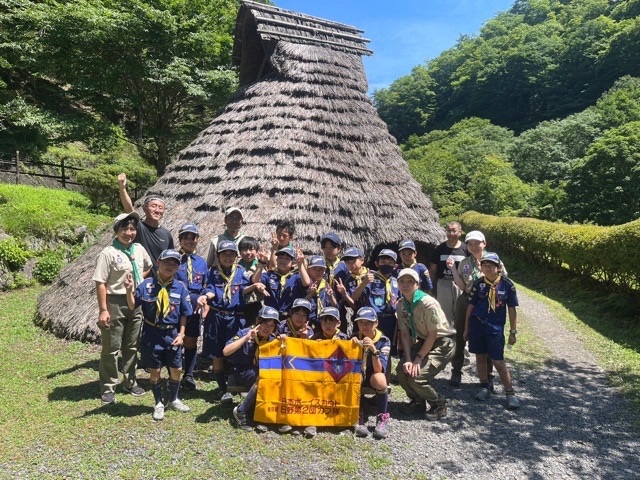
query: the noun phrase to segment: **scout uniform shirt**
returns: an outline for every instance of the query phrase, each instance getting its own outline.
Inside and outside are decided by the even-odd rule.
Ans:
[[[455,328],[450,325],[439,303],[432,297],[418,290],[413,302],[409,303],[404,297],[399,303],[397,311],[398,327],[400,331],[409,332],[412,338],[425,340],[432,331],[437,331],[438,338],[452,336],[456,333]]]
[[[288,315],[288,311],[290,310],[295,299],[305,297],[305,291],[302,287],[300,274],[295,270],[291,270],[290,272],[284,275],[274,271],[263,272],[260,280],[266,287],[269,296],[265,296],[264,305],[273,307],[280,313],[281,318]]]
[[[512,281],[505,277],[499,276],[493,285],[484,277],[475,282],[469,294],[469,303],[474,306],[471,317],[493,325],[504,325],[506,321],[507,307],[518,307],[518,302],[516,288]]]
[[[405,268],[410,268],[417,272],[420,280],[420,289],[425,292],[433,290],[433,285],[429,273],[428,268],[424,264],[415,262],[410,265],[401,264],[394,272],[394,276],[397,278],[399,271]]]
[[[187,289],[184,284],[174,278],[164,285],[156,277],[151,277],[144,280],[137,288],[134,294],[135,298],[136,307],[141,306],[144,320],[143,328],[153,328],[153,326],[164,329],[177,328],[181,317],[191,315],[193,312]]]
[[[398,285],[397,278],[393,276],[386,278],[379,272],[373,271],[374,277],[373,282],[369,283],[365,289],[362,296],[364,305],[372,307],[377,312],[379,322],[384,317],[395,316],[396,305],[400,295]]]
[[[245,288],[249,285],[249,280],[245,277],[245,269],[235,263],[228,277],[219,266],[213,267],[209,270],[209,274],[207,280],[207,286],[202,290],[201,296],[211,292],[216,296],[209,301],[213,311],[218,311],[227,314],[241,313],[244,304],[242,295]]]
[[[93,278],[94,281],[105,284],[108,295],[126,295],[126,289],[124,285],[124,281],[127,275],[133,271],[131,261],[128,255],[122,251],[117,249],[113,246],[107,246],[101,252],[98,257]],[[152,261],[149,255],[142,245],[138,243],[133,243],[133,258],[141,275],[152,267]]]
[[[246,342],[237,350],[233,354],[229,356],[229,363],[234,367],[244,367],[257,365],[258,351],[259,347],[271,341],[276,339],[276,335],[273,333],[267,338],[261,341],[256,334],[255,340],[250,340]],[[242,329],[231,339],[227,343],[227,345],[232,343],[246,336],[248,332],[255,327],[248,327],[243,329]]]
[[[206,262],[203,257],[193,254],[183,253],[181,259],[181,264],[174,277],[186,285],[190,294],[192,305],[195,309],[197,304],[197,300],[206,284],[208,270]]]
[[[380,330],[376,328],[374,336],[372,340],[378,353],[378,356],[382,366],[382,372],[386,373],[388,368],[388,364],[391,345],[390,339],[386,336]],[[364,372],[366,380],[374,373],[373,364],[373,355],[369,352],[366,356],[366,363]],[[363,338],[362,333],[358,333],[355,337],[362,341]]]

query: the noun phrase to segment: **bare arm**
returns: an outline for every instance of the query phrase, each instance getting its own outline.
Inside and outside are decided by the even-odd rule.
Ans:
[[[110,315],[108,310],[107,301],[107,292],[106,283],[96,282],[96,288],[99,311],[98,325],[102,327],[108,327],[110,324]]]
[[[127,180],[125,173],[122,173],[117,176],[119,187],[119,193],[120,199],[123,209],[125,213],[130,213],[134,211],[133,204],[131,199],[128,193],[126,188]]]

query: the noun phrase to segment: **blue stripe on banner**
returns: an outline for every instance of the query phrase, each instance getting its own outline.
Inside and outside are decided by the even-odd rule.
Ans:
[[[282,369],[283,365],[283,360],[282,356],[277,356],[273,357],[259,357],[259,369]]]
[[[362,373],[362,364],[361,360],[347,360],[326,358],[322,359],[318,359],[305,357],[285,356],[283,365],[283,357],[279,356],[275,357],[264,357],[259,359],[259,369],[287,369],[323,372],[328,371],[326,363],[334,366],[334,370],[340,370],[343,368],[348,368],[347,364],[351,363],[350,373]]]

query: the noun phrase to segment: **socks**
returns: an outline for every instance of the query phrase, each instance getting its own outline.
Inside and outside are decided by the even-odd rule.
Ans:
[[[226,378],[224,370],[220,370],[218,371],[214,371],[214,375],[215,379],[218,384],[219,388],[224,392],[226,392],[227,388]]]
[[[389,396],[387,389],[381,392],[376,390],[376,397],[377,413],[380,414],[387,413],[388,404],[388,400]]]
[[[155,383],[151,382],[151,390],[154,396],[155,404],[162,403],[162,390],[161,385],[159,381],[155,382]]]
[[[193,372],[195,368],[196,361],[197,355],[197,349],[195,348],[193,349],[184,349],[183,365],[184,375],[187,376],[193,376]]]
[[[168,383],[169,401],[172,402],[176,400],[177,400],[178,396],[179,386],[180,388],[180,382],[169,379]]]

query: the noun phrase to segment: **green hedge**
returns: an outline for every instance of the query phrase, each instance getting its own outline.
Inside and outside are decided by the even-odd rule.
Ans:
[[[636,290],[640,290],[640,253],[638,249],[640,242],[640,220],[617,226],[605,227],[590,225],[571,225],[543,221],[529,218],[511,217],[496,217],[471,211],[462,215],[461,221],[466,231],[477,229],[485,234],[489,248],[501,252],[513,253],[527,258],[535,262],[543,262],[553,266],[566,268],[581,275],[588,275],[598,280]]]

